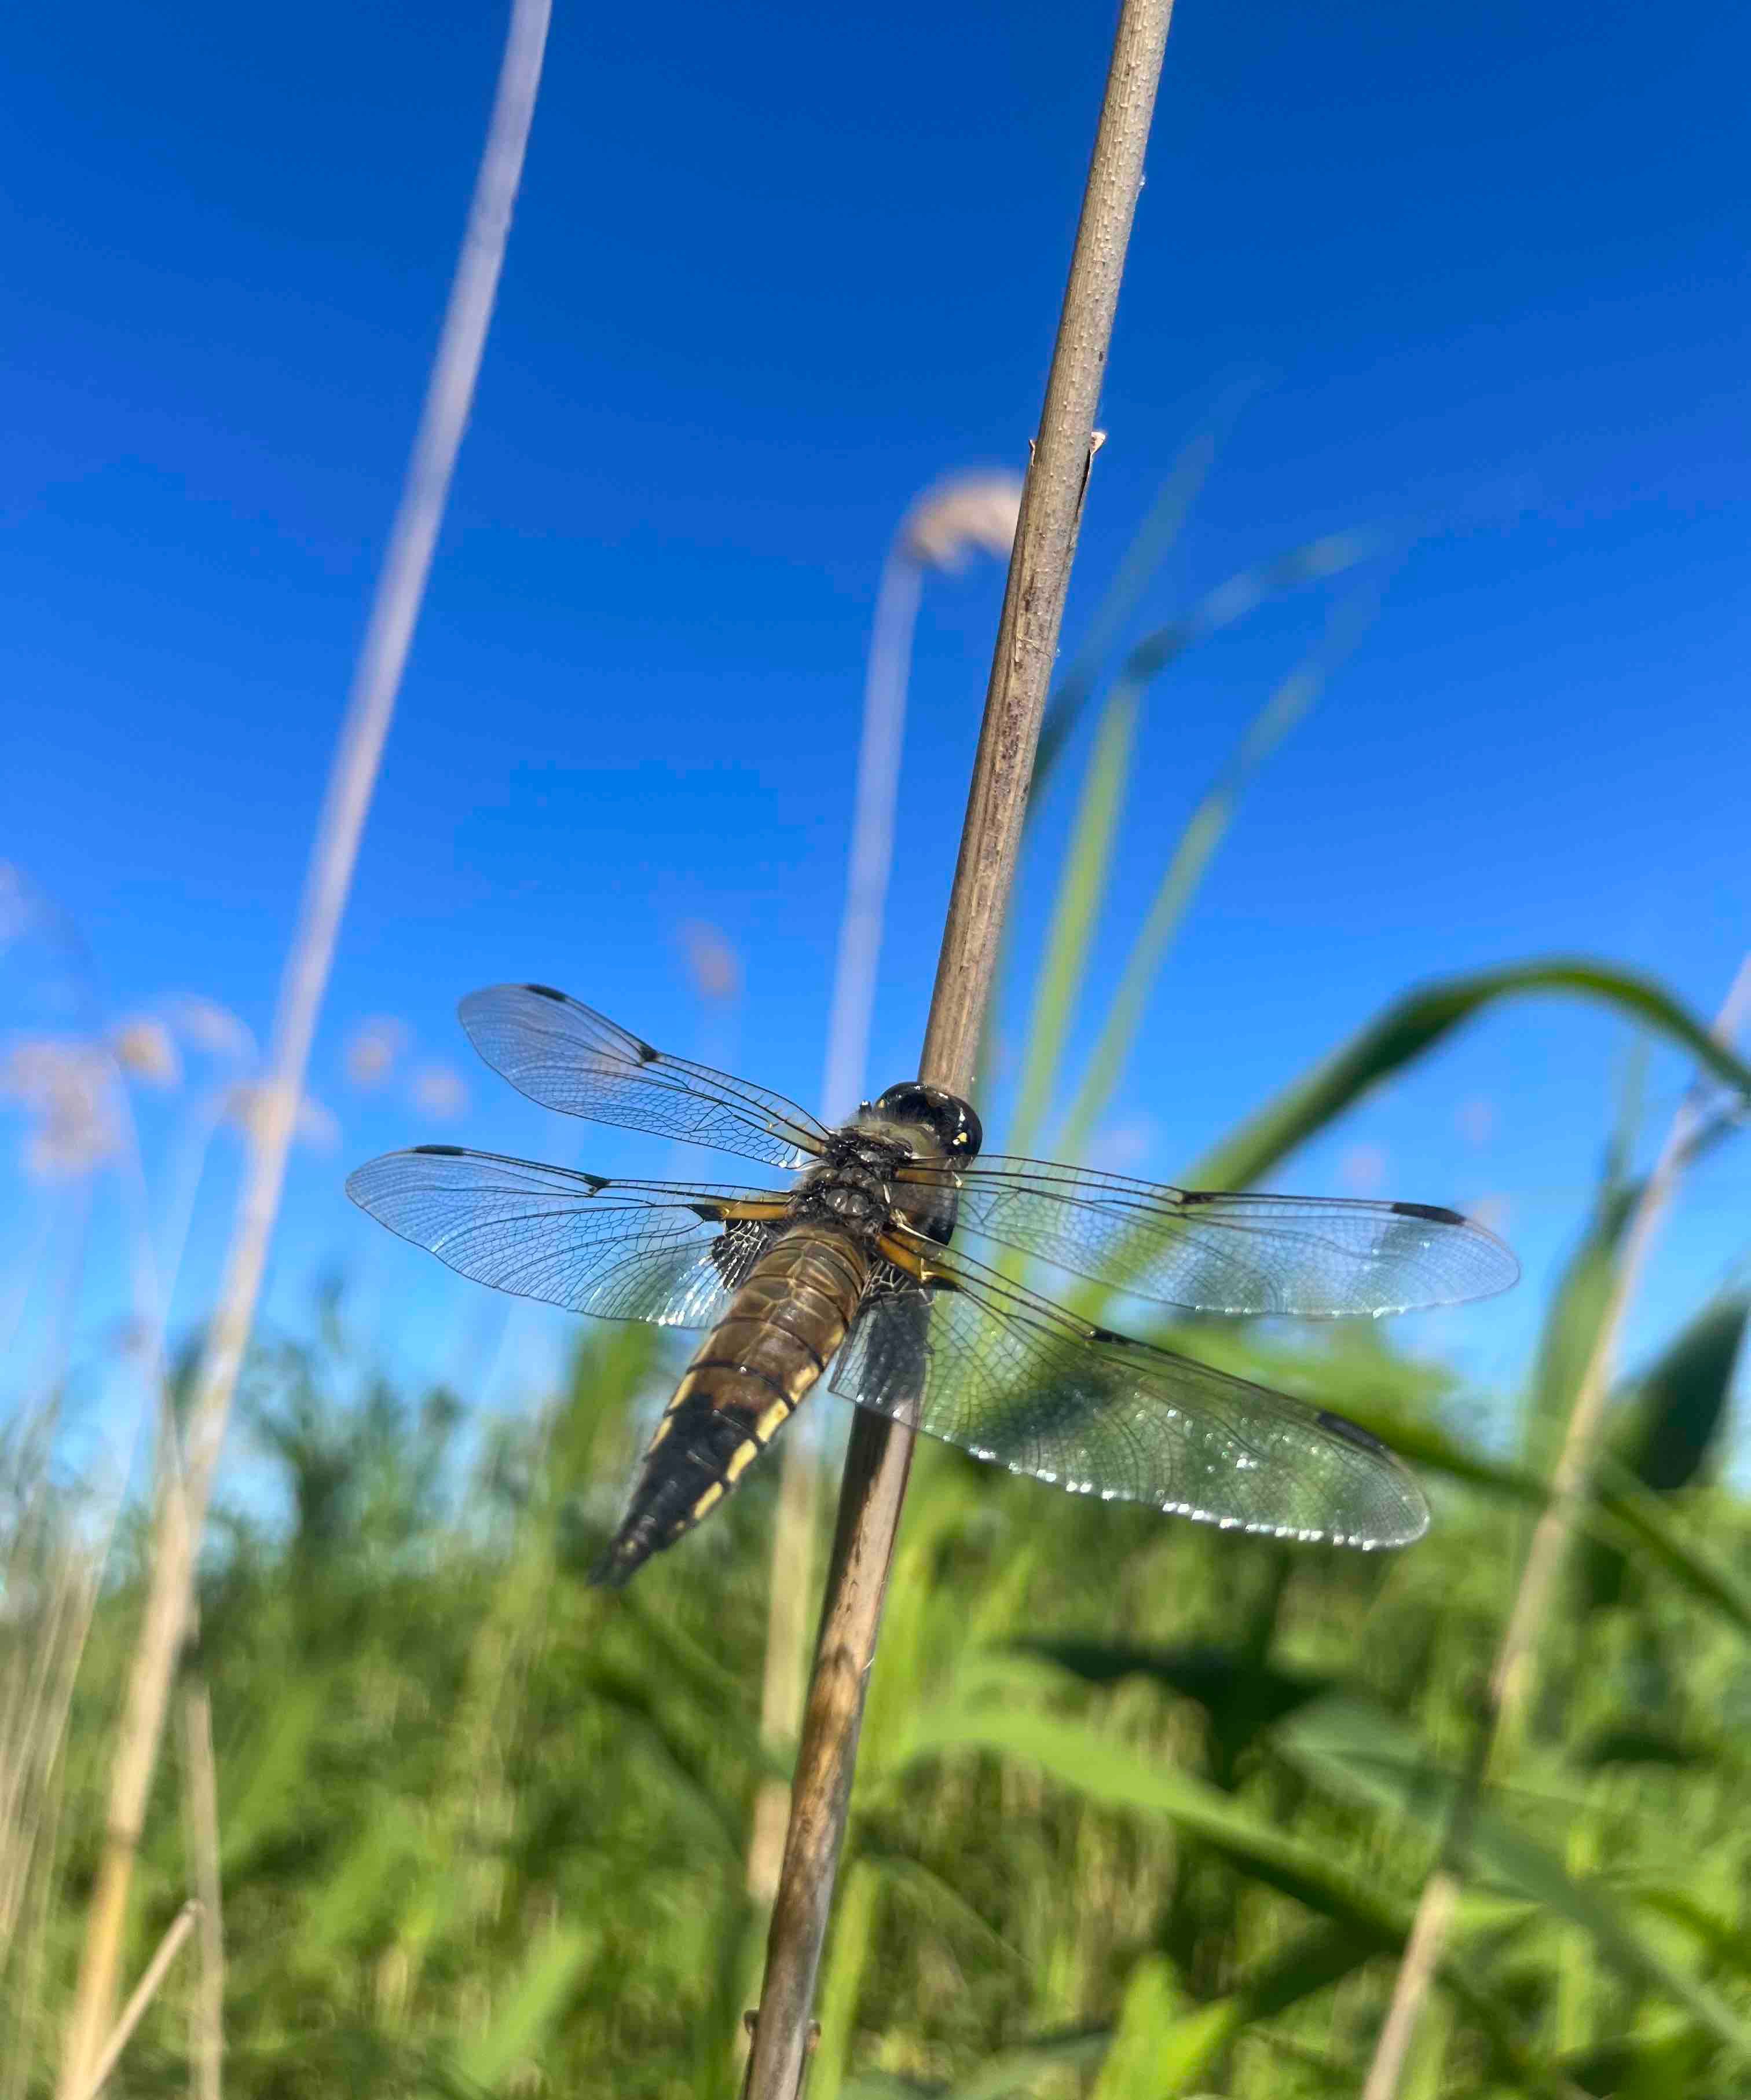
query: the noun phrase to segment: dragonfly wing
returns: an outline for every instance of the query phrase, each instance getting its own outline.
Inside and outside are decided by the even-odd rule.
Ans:
[[[924,1162],[901,1169],[901,1180],[956,1180],[957,1230],[1007,1246],[1056,1268],[1135,1296],[1189,1309],[1228,1314],[1377,1315],[1482,1297],[1509,1287],[1519,1273],[1513,1253],[1484,1228],[1449,1209],[1407,1202],[1192,1191],[1033,1160],[997,1157],[958,1171]]]
[[[459,1006],[461,1021],[482,1057],[521,1092],[540,1104],[571,1114],[730,1151],[778,1167],[794,1168],[820,1153],[828,1132],[811,1114],[782,1096],[701,1065],[666,1055],[562,992],[542,986],[505,984],[472,993]]]
[[[383,1155],[355,1171],[346,1185],[349,1197],[399,1236],[430,1251],[457,1273],[508,1292],[593,1315],[690,1328],[714,1326],[780,1225],[786,1201],[770,1192],[653,1182],[616,1181],[535,1162],[447,1146],[429,1146]]]
[[[897,1418],[982,1458],[1078,1493],[1134,1502],[1228,1528],[1281,1538],[1369,1547],[1406,1545],[1427,1529],[1428,1510],[1414,1478],[1376,1438],[1340,1417],[1165,1350],[1088,1325],[958,1255],[930,1264],[921,1283],[887,1264],[828,1374],[831,1388],[861,1405]]]

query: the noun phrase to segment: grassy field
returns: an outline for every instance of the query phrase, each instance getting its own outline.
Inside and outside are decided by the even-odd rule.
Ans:
[[[614,1515],[655,1366],[641,1330],[593,1334],[539,1423],[501,1432],[465,1475],[453,1461],[461,1415],[451,1397],[367,1389],[339,1337],[254,1365],[249,1413],[284,1476],[295,1518],[272,1536],[234,1517],[214,1538],[184,1708],[210,1697],[223,1892],[225,2084],[240,2095],[514,2091],[700,2096],[734,2092],[735,2038],[756,1953],[745,1882],[749,1807],[764,1767],[756,1723],[772,1483],[757,1477],[708,1526],[615,1597],[582,1581]],[[810,2092],[1321,2094],[1356,2091],[1417,1893],[1438,1846],[1527,1531],[1513,1468],[1440,1490],[1433,1534],[1409,1554],[1375,1558],[1273,1547],[1056,1496],[933,1449],[921,1457],[874,1685]],[[1706,1567],[1590,1544],[1570,1564],[1524,1741],[1471,1831],[1468,1881],[1410,2091],[1718,2094],[1740,2090],[1751,2006],[1746,1571],[1751,1511],[1717,1489],[1634,1493],[1709,1548]],[[100,1835],[110,1719],[140,1611],[140,1539],[122,1541],[87,1639],[65,1750],[50,1776],[0,1994],[7,2092],[46,2094]],[[156,1795],[126,1968],[137,1975],[195,1883],[187,1734]],[[1440,1394],[1369,1335],[1272,1371],[1369,1412],[1439,1420]],[[114,2089],[143,2093],[187,2089],[200,1967],[189,1949],[157,1992]],[[52,1648],[53,1513],[29,1575],[11,1571],[6,1660],[15,1688]],[[1695,1361],[1663,1399],[1663,1420],[1700,1419]]]

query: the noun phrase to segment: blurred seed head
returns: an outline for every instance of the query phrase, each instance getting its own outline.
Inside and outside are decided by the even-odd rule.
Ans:
[[[1460,1105],[1456,1114],[1456,1123],[1460,1133],[1469,1143],[1484,1145],[1494,1135],[1498,1119],[1496,1105],[1488,1099],[1480,1096],[1470,1098]]]
[[[124,1072],[150,1086],[170,1088],[180,1083],[181,1060],[170,1030],[165,1022],[152,1016],[138,1016],[121,1022],[112,1034],[111,1045],[117,1062]]]
[[[1376,1144],[1361,1143],[1351,1145],[1341,1155],[1337,1167],[1339,1181],[1347,1192],[1359,1196],[1375,1195],[1385,1185],[1388,1162],[1386,1149]]]
[[[417,1068],[412,1078],[412,1095],[415,1105],[426,1114],[443,1120],[461,1116],[469,1105],[468,1087],[459,1072],[446,1063],[431,1062]]]
[[[1087,1149],[1087,1164],[1106,1172],[1134,1173],[1147,1162],[1158,1137],[1155,1119],[1146,1114],[1139,1114],[1121,1123],[1108,1126],[1095,1134]]]
[[[718,927],[698,920],[684,923],[680,931],[689,976],[697,996],[708,1004],[728,1004],[740,996],[744,973],[740,955],[729,938]]]
[[[33,1119],[23,1151],[26,1173],[39,1182],[77,1179],[120,1149],[124,1128],[116,1080],[116,1066],[108,1052],[99,1045],[75,1039],[37,1037],[18,1041],[0,1062],[0,1097],[14,1101]]]
[[[364,1091],[384,1084],[408,1043],[411,1035],[405,1023],[392,1017],[377,1016],[362,1021],[348,1037],[342,1056],[348,1082]]]
[[[917,499],[902,525],[899,541],[905,551],[922,565],[950,572],[962,569],[969,554],[981,552],[1006,559],[1011,551],[1019,514],[1022,487],[1021,477],[1006,472],[981,472],[950,475],[933,486]]]
[[[256,1048],[252,1034],[242,1021],[216,1001],[197,995],[186,995],[174,1001],[170,1008],[170,1025],[187,1046],[204,1054],[236,1059],[254,1057]]]
[[[235,1084],[226,1096],[224,1118],[258,1144],[268,1135],[274,1089],[267,1083],[250,1082]],[[308,1095],[299,1104],[293,1125],[293,1139],[320,1150],[332,1150],[338,1143],[342,1133],[338,1119],[329,1108]]]
[[[0,947],[23,937],[30,924],[30,913],[23,878],[19,870],[10,862],[0,862]]]

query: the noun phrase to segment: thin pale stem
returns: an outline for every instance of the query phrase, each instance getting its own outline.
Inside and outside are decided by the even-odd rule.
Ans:
[[[250,1149],[218,1299],[196,1379],[187,1422],[186,1494],[162,1497],[145,1616],[128,1682],[111,1780],[105,1846],[91,1907],[58,2090],[63,2100],[84,2094],[115,1988],[135,1858],[163,1733],[171,1682],[187,1629],[195,1556],[239,1370],[254,1316],[314,1030],[362,833],[482,360],[539,84],[551,0],[515,0],[485,151],[408,475],[361,652],[307,876],[298,925],[281,985],[261,1124]]]
[[[186,1839],[199,1909],[199,1967],[190,2010],[190,2054],[195,2100],[222,2100],[224,1970],[216,1771],[212,1737],[210,1700],[204,1679],[189,1683],[182,1701]]]
[[[1534,1683],[1538,1648],[1572,1538],[1586,1500],[1625,1319],[1687,1163],[1694,1154],[1705,1121],[1701,1103],[1694,1092],[1679,1106],[1626,1231],[1609,1299],[1578,1388],[1551,1477],[1551,1493],[1537,1524],[1489,1679],[1475,1754],[1457,1793],[1440,1860],[1424,1886],[1361,2100],[1392,2100],[1398,2090],[1458,1895],[1470,1823],[1493,1767],[1518,1745]],[[1751,1001],[1751,955],[1746,955],[1713,1026],[1716,1039],[1730,1044]]]
[[[893,856],[911,653],[921,594],[924,564],[906,543],[908,514],[884,561],[872,628],[854,796],[846,895],[840,931],[822,1091],[823,1116],[832,1123],[853,1113],[865,1080],[877,965]],[[802,1715],[806,1673],[805,1600],[808,1595],[815,1522],[817,1460],[799,1423],[783,1441],[779,1493],[773,1528],[761,1723],[762,1740],[770,1749],[785,1749],[795,1740]],[[747,1869],[748,1893],[763,1909],[771,1904],[778,1884],[790,1804],[790,1786],[774,1776],[762,1780],[756,1795]]]
[[[1013,875],[1042,714],[1055,655],[1093,449],[1093,427],[1170,20],[1171,0],[1124,0],[1034,456],[1023,497],[920,1073],[925,1080],[964,1094],[970,1083]],[[861,1414],[853,1428],[812,1680],[796,1767],[787,1843],[768,1939],[767,1965],[747,2086],[749,2100],[796,2100],[803,2073],[814,1987],[849,1808],[856,1748],[911,1451],[911,1432],[872,1414]]]
[[[192,1899],[186,1903],[170,1925],[121,2013],[112,2032],[95,2058],[86,2080],[79,2089],[82,2100],[96,2100],[175,1957],[196,1921],[200,1905]]]
[[[856,784],[846,898],[839,942],[822,1092],[822,1111],[830,1123],[845,1119],[855,1110],[865,1077],[877,963],[893,858],[898,779],[904,730],[910,656],[921,593],[923,566],[902,544],[895,544],[884,564],[872,629]]]

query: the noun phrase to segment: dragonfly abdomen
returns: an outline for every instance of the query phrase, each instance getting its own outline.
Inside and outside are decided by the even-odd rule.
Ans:
[[[834,1225],[811,1221],[792,1226],[761,1259],[689,1365],[652,1436],[627,1515],[592,1578],[618,1587],[651,1556],[679,1539],[730,1493],[818,1379],[845,1338],[868,1281],[871,1257],[858,1235]]]

